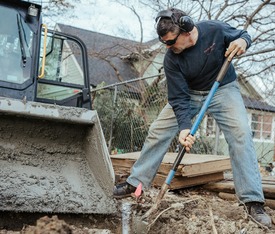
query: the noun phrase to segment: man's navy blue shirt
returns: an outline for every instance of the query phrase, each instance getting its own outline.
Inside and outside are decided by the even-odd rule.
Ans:
[[[246,31],[237,29],[225,23],[215,20],[213,21],[202,21],[197,23],[196,27],[198,30],[198,38],[195,45],[185,50],[179,54],[175,54],[171,49],[168,49],[164,59],[164,68],[168,86],[168,101],[172,107],[176,115],[180,130],[191,128],[190,106],[189,105],[190,100],[189,89],[193,90],[206,91],[210,90],[222,66],[225,59],[224,55],[226,50],[231,42],[239,38],[243,38],[247,44],[247,48],[249,48],[251,44],[251,39],[249,35]],[[231,64],[220,86],[227,84],[235,80],[237,76],[233,65]]]

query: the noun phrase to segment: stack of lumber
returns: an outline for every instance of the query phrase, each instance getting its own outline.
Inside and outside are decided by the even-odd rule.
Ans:
[[[237,200],[237,198],[235,194],[235,188],[234,186],[233,179],[229,179],[221,181],[207,184],[203,186],[206,189],[214,192],[218,192],[220,197],[227,200]],[[275,209],[275,177],[269,176],[263,176],[262,179],[262,185],[264,194],[266,201],[266,205],[267,205],[271,208]]]
[[[207,183],[216,181],[220,181],[224,179],[224,171],[232,169],[231,168],[230,160],[228,156],[212,155],[190,154],[185,154],[180,164],[170,185],[171,190],[206,184]],[[111,155],[112,162],[116,176],[117,181],[121,182],[130,175],[131,168],[140,155],[140,152],[134,152],[125,154]],[[155,178],[152,185],[156,187],[161,187],[165,180],[176,158],[177,153],[167,153],[164,158],[159,169]]]

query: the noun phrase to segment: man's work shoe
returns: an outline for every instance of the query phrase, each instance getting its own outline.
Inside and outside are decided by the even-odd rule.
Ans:
[[[121,198],[130,197],[132,193],[134,193],[136,189],[136,187],[135,187],[130,184],[126,182],[123,183],[119,184],[118,184],[114,187],[113,192],[113,197],[117,198]]]
[[[271,228],[272,224],[272,223],[271,219],[269,215],[265,213],[265,210],[262,203],[258,202],[250,202],[245,204],[248,210],[248,212],[256,221],[265,226]]]

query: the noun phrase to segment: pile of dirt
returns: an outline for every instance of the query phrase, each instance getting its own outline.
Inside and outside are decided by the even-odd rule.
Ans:
[[[236,201],[227,201],[218,197],[216,193],[208,192],[202,189],[181,190],[176,193],[170,192],[166,194],[160,206],[158,211],[151,220],[149,224],[149,233],[153,233],[164,234],[168,233],[181,234],[196,234],[201,233],[205,234],[222,233],[228,234],[243,233],[259,234],[266,233],[275,233],[275,227],[269,229],[256,223],[250,218],[245,209],[245,208]],[[266,211],[272,218],[275,217],[275,211],[266,206]],[[142,209],[136,213],[142,216]]]
[[[200,188],[193,188],[166,193],[158,210],[148,225],[149,233],[166,234],[166,233],[183,234],[196,234],[200,233],[207,234],[217,233],[234,234],[246,233],[257,234],[268,234],[275,233],[275,227],[268,229],[254,222],[245,211],[244,207],[240,205],[237,201],[227,201],[218,197],[216,193],[206,191]],[[135,227],[132,222],[137,217],[142,217],[151,206],[158,193],[158,189],[153,189],[145,193],[138,204],[132,197],[119,200],[119,212],[115,215],[68,215],[62,214],[48,215],[44,215],[38,218],[31,224],[27,222],[33,214],[28,214],[28,219],[23,219],[24,213],[21,218],[18,213],[13,216],[11,214],[4,216],[0,216],[0,227],[4,218],[7,224],[9,220],[11,223],[23,221],[21,229],[17,230],[7,226],[0,229],[0,233],[15,234],[15,233],[30,234],[55,234],[59,233],[63,234],[90,234],[94,233],[101,234],[107,234],[136,233],[134,229]],[[266,206],[266,211],[274,220],[275,216],[275,211]],[[125,204],[128,204],[130,208],[130,216],[125,215]]]
[[[44,234],[51,233],[70,234],[73,232],[72,228],[64,221],[63,220],[59,220],[57,216],[54,216],[50,218],[48,216],[44,216],[38,220],[36,226],[29,226],[22,230],[23,233],[34,234],[39,234],[37,233]]]

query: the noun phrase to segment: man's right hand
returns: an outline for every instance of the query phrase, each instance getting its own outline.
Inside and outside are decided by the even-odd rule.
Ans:
[[[186,152],[189,153],[196,139],[195,136],[190,135],[190,129],[185,129],[181,131],[179,135],[179,141],[183,146],[184,147],[185,147]]]
[[[246,52],[247,44],[245,40],[241,38],[238,38],[230,43],[228,48],[225,53],[225,57],[228,57],[228,61],[231,61],[236,54],[238,56],[245,53]]]

